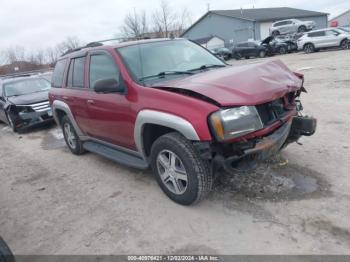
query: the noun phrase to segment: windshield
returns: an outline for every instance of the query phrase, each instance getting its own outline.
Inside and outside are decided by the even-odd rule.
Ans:
[[[4,92],[7,97],[13,96],[17,96],[34,93],[36,92],[40,92],[50,90],[51,86],[50,82],[44,79],[40,78],[35,78],[31,79],[27,79],[15,81],[4,84]]]
[[[347,33],[350,33],[350,27],[348,28],[338,28],[338,29],[343,31]]]
[[[150,76],[158,75],[163,72],[176,72],[178,73],[171,76],[176,77],[189,75],[191,74],[180,74],[179,72],[193,71],[200,68],[204,65],[212,65],[211,69],[216,67],[214,66],[225,66],[225,64],[219,59],[203,48],[189,41],[180,39],[182,40],[173,40],[156,42],[130,46],[119,48],[117,49],[134,77],[138,80],[146,79]],[[164,77],[164,74],[160,74]]]

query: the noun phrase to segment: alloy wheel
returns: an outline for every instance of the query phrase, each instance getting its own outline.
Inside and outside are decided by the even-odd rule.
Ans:
[[[70,124],[69,123],[65,123],[64,126],[64,131],[66,139],[67,142],[69,146],[73,149],[75,149],[77,145],[76,137],[72,129]]]
[[[169,190],[173,193],[179,195],[183,194],[186,191],[188,183],[188,176],[185,168],[180,158],[173,152],[169,150],[162,150],[158,155],[156,161],[158,172],[162,182],[167,188]]]

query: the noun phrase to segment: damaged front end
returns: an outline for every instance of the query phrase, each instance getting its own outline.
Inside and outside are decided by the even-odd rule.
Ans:
[[[54,121],[53,120],[52,112],[48,101],[39,102],[27,105],[20,105],[8,104],[5,109],[7,114],[8,121],[13,130],[18,131],[23,131],[29,128],[42,123]]]
[[[263,104],[255,106],[256,110],[256,114],[250,114],[249,117],[243,117],[244,121],[237,118],[232,121],[232,126],[226,125],[221,126],[215,122],[215,118],[211,117],[209,121],[212,131],[216,138],[216,142],[197,144],[197,147],[203,156],[211,161],[214,172],[222,167],[229,172],[245,172],[252,171],[257,167],[259,162],[265,161],[275,155],[289,144],[298,141],[301,136],[310,136],[315,133],[317,122],[315,118],[301,115],[302,107],[300,101],[296,99],[300,96],[300,91],[296,92],[290,93],[279,99]],[[234,132],[224,132],[228,127]],[[238,131],[233,128],[237,128],[234,123],[238,123]],[[233,135],[238,133],[238,138]]]

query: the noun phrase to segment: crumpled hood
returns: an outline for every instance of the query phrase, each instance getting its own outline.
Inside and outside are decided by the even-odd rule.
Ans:
[[[205,96],[215,101],[222,106],[256,105],[268,102],[284,96],[288,92],[299,90],[302,85],[302,80],[297,76],[284,64],[279,60],[271,60],[266,62],[262,63],[228,67],[207,71],[188,77],[157,83],[152,87],[163,89],[161,88],[188,90]]]
[[[9,97],[8,100],[11,103],[15,105],[27,105],[39,102],[47,101],[48,99],[48,91],[44,91],[42,92],[37,92],[35,93],[18,96]]]

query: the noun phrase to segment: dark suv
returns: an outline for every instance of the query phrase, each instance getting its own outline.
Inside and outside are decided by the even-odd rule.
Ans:
[[[244,171],[253,167],[255,162],[261,161],[275,154],[288,144],[297,140],[303,135],[311,135],[315,132],[316,119],[300,116],[301,105],[298,97],[304,89],[302,75],[292,72],[280,61],[268,61],[264,63],[231,67],[200,46],[184,39],[159,39],[123,43],[112,45],[90,44],[96,47],[80,48],[60,58],[56,65],[52,78],[52,87],[49,97],[57,123],[62,126],[64,137],[69,148],[76,155],[82,154],[86,150],[97,153],[122,164],[146,170],[150,165],[161,188],[171,199],[181,204],[187,205],[197,202],[211,190],[214,174],[219,169],[223,168],[231,172]]]

